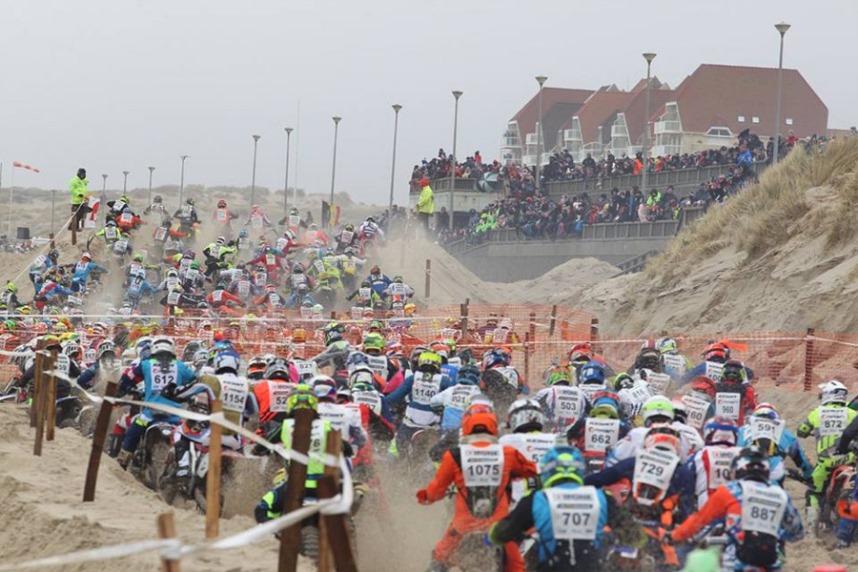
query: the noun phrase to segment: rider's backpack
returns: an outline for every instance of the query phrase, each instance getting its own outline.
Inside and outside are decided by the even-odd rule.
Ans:
[[[767,567],[775,564],[778,558],[778,542],[776,537],[770,534],[756,531],[744,531],[743,536],[738,543],[737,556],[742,563],[761,567]]]

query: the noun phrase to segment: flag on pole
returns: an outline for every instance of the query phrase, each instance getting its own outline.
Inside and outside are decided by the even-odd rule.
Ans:
[[[87,214],[84,220],[84,227],[92,229],[92,228],[96,228],[97,216],[100,206],[101,202],[99,198],[93,197],[89,197],[88,202],[88,206],[90,210]]]
[[[19,161],[13,161],[13,168],[20,168],[31,171],[36,173],[40,173],[40,169],[37,168],[29,164],[23,163]]]

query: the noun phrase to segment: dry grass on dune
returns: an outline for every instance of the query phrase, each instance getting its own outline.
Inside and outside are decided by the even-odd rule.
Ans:
[[[858,201],[858,138],[853,137],[831,141],[823,153],[808,154],[798,151],[791,154],[778,167],[767,170],[756,184],[750,186],[724,204],[713,208],[702,220],[683,231],[663,254],[650,262],[645,275],[648,280],[664,285],[672,284],[698,261],[714,254],[728,246],[733,246],[745,255],[744,264],[757,259],[800,232],[810,232],[812,236],[825,235],[826,248],[832,248],[853,237],[856,219],[854,207]],[[835,208],[815,209],[819,198],[834,203]]]

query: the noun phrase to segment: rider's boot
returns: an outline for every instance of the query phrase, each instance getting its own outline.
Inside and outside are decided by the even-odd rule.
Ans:
[[[819,521],[819,498],[815,495],[808,495],[808,503],[805,509],[806,530],[808,531],[810,537],[817,538],[817,529]]]
[[[117,460],[120,466],[123,470],[127,470],[128,466],[132,459],[133,452],[125,449],[122,449],[117,456]]]

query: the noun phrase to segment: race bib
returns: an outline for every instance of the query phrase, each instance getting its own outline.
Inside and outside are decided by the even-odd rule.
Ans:
[[[356,307],[354,306],[350,308],[350,316],[352,320],[359,320],[361,319],[364,308],[360,307]]]
[[[155,231],[154,235],[154,239],[159,242],[165,242],[167,235],[167,227],[158,227]]]
[[[248,393],[248,385],[246,381],[242,379],[234,377],[225,377],[220,379],[221,389],[221,398],[224,410],[242,413],[244,411]]]
[[[749,481],[741,481],[742,493],[742,504],[741,527],[743,531],[754,531],[771,535],[776,537],[788,503],[787,493],[779,487],[766,485]]]
[[[707,416],[711,404],[709,400],[701,396],[691,393],[682,396],[682,400],[686,407],[688,413],[687,420],[688,424],[696,429],[700,429],[704,426]]]
[[[113,252],[117,254],[125,254],[128,246],[128,242],[124,240],[117,240],[113,246]]]
[[[641,483],[653,486],[666,493],[670,483],[675,469],[679,462],[679,457],[670,451],[652,450],[647,451],[641,451],[637,454],[633,479],[635,484]]]
[[[276,257],[272,254],[266,254],[265,257],[265,262],[266,266],[275,266],[276,264]]]
[[[452,391],[450,396],[449,407],[463,411],[465,410],[472,396],[480,392],[479,386],[467,385],[456,385]]]
[[[588,418],[585,422],[585,450],[589,452],[603,452],[615,445],[619,437],[619,420],[613,419]]]
[[[241,280],[238,284],[238,292],[240,297],[245,298],[249,296],[250,292],[250,282],[246,280]]]
[[[286,412],[288,399],[293,390],[293,386],[284,382],[268,381],[270,411],[276,413]]]
[[[68,376],[70,371],[70,360],[69,356],[59,353],[56,357],[55,369],[62,373],[63,375]]]
[[[752,442],[758,439],[770,439],[775,445],[779,445],[785,424],[783,420],[773,420],[763,417],[755,416],[751,416],[748,420],[749,431],[748,440]]]
[[[328,403],[318,403],[318,412],[321,419],[329,422],[333,430],[339,431],[341,435],[347,436],[349,434],[344,430],[350,413],[348,409],[338,404]]]
[[[193,212],[193,206],[187,204],[182,206],[181,210],[181,214],[182,218],[191,218],[191,216]]]
[[[267,273],[265,272],[257,272],[255,276],[256,284],[261,287],[267,285]]]
[[[347,274],[354,275],[357,269],[356,265],[354,261],[350,259],[345,259],[342,263],[343,270]]]
[[[124,224],[131,224],[133,221],[133,215],[129,213],[124,213],[120,215],[120,221]]]
[[[387,380],[388,372],[388,364],[386,356],[369,356],[368,354],[367,359],[369,368],[377,375]]]
[[[671,379],[670,375],[663,373],[651,373],[646,380],[650,387],[654,395],[664,395],[670,385]]]
[[[555,434],[537,433],[528,433],[522,435],[525,447],[525,451],[521,451],[524,455],[532,461],[537,464],[547,452],[555,447],[557,443]]]
[[[115,240],[117,237],[117,230],[116,228],[111,226],[112,227],[106,227],[105,230],[105,238],[108,240]]]
[[[174,287],[178,284],[179,284],[179,279],[177,278],[167,278],[165,282],[166,289],[169,291],[172,291]]]
[[[354,232],[352,231],[343,231],[341,235],[341,243],[345,245],[350,245],[354,236]]]
[[[195,281],[200,277],[200,273],[199,271],[195,269],[189,268],[186,273],[185,275],[185,279],[191,281]]]
[[[440,388],[440,380],[436,380],[432,378],[426,379],[422,378],[418,380],[416,378],[413,383],[411,396],[414,403],[428,406],[431,400],[438,392]]]
[[[271,293],[269,296],[269,301],[272,306],[280,306],[281,304],[281,298],[279,294],[275,293]]]
[[[223,290],[216,290],[212,292],[212,301],[215,303],[219,303],[222,301],[223,297]]]
[[[251,224],[252,228],[257,229],[258,229],[262,228],[263,224],[263,220],[261,216],[257,215],[253,215],[251,218]]]
[[[707,361],[705,368],[705,375],[711,379],[716,382],[720,381],[722,377],[723,368],[723,364],[715,362]]]
[[[227,220],[227,212],[225,208],[218,208],[216,212],[216,217],[217,221],[221,223],[225,223]]]
[[[667,354],[662,356],[662,359],[664,367],[664,372],[674,379],[678,380],[682,378],[686,371],[686,360],[680,355]]]
[[[171,363],[165,368],[156,362],[151,362],[151,375],[152,391],[159,391],[168,385],[176,383],[178,379],[178,367],[176,363]]]
[[[492,339],[492,344],[497,344],[501,345],[506,343],[509,336],[509,330],[502,328],[498,328],[493,332]]]
[[[737,447],[707,447],[705,454],[708,456],[708,489],[713,490],[731,480],[731,469],[732,461],[741,449]]]
[[[377,415],[380,415],[382,410],[382,398],[376,391],[353,391],[352,396],[353,402],[358,404],[367,406],[369,409]]]
[[[179,267],[179,272],[182,273],[186,272],[190,267],[192,260],[191,258],[183,258],[180,260]]]
[[[715,412],[717,416],[721,416],[736,421],[738,421],[740,417],[741,395],[738,393],[717,393],[715,403]]]
[[[313,266],[317,273],[321,273],[325,271],[325,267],[323,261],[319,259],[315,259],[317,260],[313,261]]]
[[[181,297],[181,292],[170,292],[167,297],[167,304],[173,306],[178,305]]]
[[[293,363],[298,371],[299,375],[302,380],[311,378],[317,374],[317,366],[316,362],[312,361],[297,360],[293,360]]]
[[[576,419],[582,414],[583,406],[583,400],[579,388],[564,386],[557,386],[553,388],[555,405],[555,417],[565,419]]]
[[[363,287],[359,288],[358,293],[359,298],[368,300],[370,298],[371,294],[371,288],[370,288]]]
[[[843,432],[848,424],[848,409],[845,407],[821,407],[819,411],[819,434],[821,437],[836,436],[840,436]]]
[[[313,313],[312,307],[308,307],[302,306],[299,311],[300,315],[301,318],[307,320],[305,319],[309,319],[312,317]]]
[[[502,445],[491,445],[484,447],[477,447],[470,445],[460,446],[462,471],[466,487],[499,487],[502,481],[504,456]]]
[[[560,540],[584,540],[591,541],[595,540],[597,534],[600,512],[600,506],[596,489],[590,486],[585,486],[572,489],[567,489],[552,487],[543,490],[550,508],[552,528],[554,538]]]

